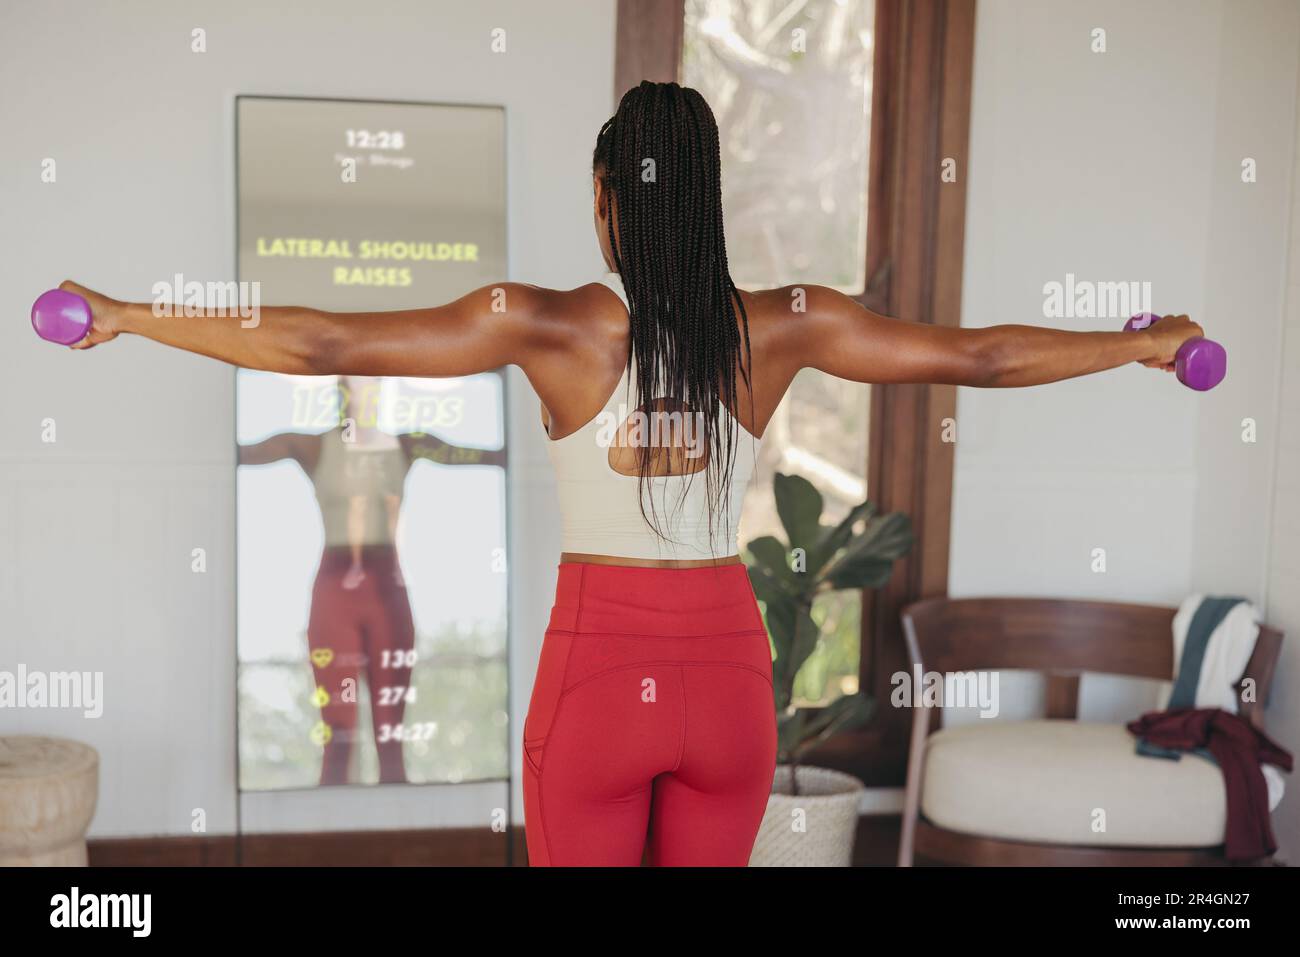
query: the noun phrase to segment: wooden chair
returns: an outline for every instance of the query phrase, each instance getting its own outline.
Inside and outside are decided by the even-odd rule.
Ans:
[[[1207,799],[1221,800],[1221,778],[1216,767],[1190,755],[1177,762],[1134,756],[1133,760],[1151,765],[1124,765],[1119,725],[1081,725],[1076,721],[1080,675],[1089,672],[1170,681],[1173,676],[1172,621],[1176,608],[1069,600],[1008,598],[938,599],[919,601],[903,609],[902,620],[913,673],[991,672],[1001,669],[1040,672],[1047,677],[1047,718],[1071,721],[1069,726],[1051,722],[1019,722],[1024,729],[1036,724],[1040,734],[1104,734],[1112,774],[1118,765],[1137,775],[1196,775],[1199,788],[1212,787],[1209,771],[1219,780],[1219,797],[1207,793]],[[931,735],[941,730],[942,708],[914,707],[899,864],[908,867],[915,860],[968,865],[1083,866],[1224,865],[1222,845],[1170,846],[1142,846],[1127,839],[1122,846],[1106,846],[1104,837],[1087,836],[1079,842],[1046,843],[951,830],[926,819],[922,806]],[[1262,730],[1264,707],[1284,636],[1277,629],[1262,625],[1254,651],[1241,681],[1254,680],[1255,698],[1241,705],[1241,714]],[[980,727],[945,731],[949,737],[969,729],[968,739],[996,724],[1002,734],[1014,734],[1014,722],[980,722]],[[986,783],[1007,793],[1016,772],[1008,772],[1002,782]],[[1183,783],[1173,783],[1169,793],[1185,798]],[[1052,781],[1041,782],[1043,792],[1052,792]],[[1156,817],[1155,826],[1175,826]],[[1016,795],[1017,800],[1032,802],[1035,798]],[[1005,755],[1016,751],[1003,745]]]

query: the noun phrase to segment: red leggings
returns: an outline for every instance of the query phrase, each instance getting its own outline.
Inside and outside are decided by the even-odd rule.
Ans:
[[[524,728],[524,795],[528,859],[533,866],[636,866],[648,845],[650,863],[657,866],[746,866],[765,809],[775,770],[776,734],[769,643],[744,565],[669,569],[561,563],[556,596]]]
[[[406,782],[401,729],[411,674],[411,653],[414,646],[414,625],[405,585],[401,582],[397,551],[392,545],[368,545],[361,548],[361,566],[365,577],[350,590],[342,586],[354,559],[349,546],[331,546],[324,549],[313,590],[307,636],[317,687],[328,698],[320,703],[321,721],[329,730],[323,745],[320,785],[346,784],[358,722],[357,680],[364,675],[368,687],[372,725],[378,757],[380,783]]]

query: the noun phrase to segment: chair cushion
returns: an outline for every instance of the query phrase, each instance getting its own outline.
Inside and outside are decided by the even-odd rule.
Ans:
[[[922,813],[934,824],[950,830],[1010,840],[1073,845],[1207,847],[1223,843],[1227,805],[1221,770],[1213,763],[1190,753],[1177,761],[1136,755],[1134,737],[1121,725],[1058,720],[986,721],[943,729],[928,738],[921,803]],[[1100,811],[1104,811],[1105,831],[1093,830]]]

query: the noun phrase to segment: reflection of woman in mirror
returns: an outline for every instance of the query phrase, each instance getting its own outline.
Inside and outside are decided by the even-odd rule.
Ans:
[[[417,457],[445,464],[504,464],[505,450],[480,450],[453,446],[427,434],[392,435],[379,429],[375,415],[365,409],[380,380],[352,377],[340,391],[339,426],[321,434],[285,432],[239,449],[240,465],[261,465],[284,460],[295,460],[312,483],[323,523],[324,545],[312,593],[307,637],[316,688],[314,699],[321,711],[323,752],[320,784],[346,784],[358,722],[358,679],[365,673],[381,783],[405,782],[402,724],[414,660],[414,625],[397,548],[398,526],[406,476]]]

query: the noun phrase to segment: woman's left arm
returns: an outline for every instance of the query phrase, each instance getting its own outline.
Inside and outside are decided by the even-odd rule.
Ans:
[[[940,326],[899,320],[872,313],[844,294],[824,287],[809,286],[807,290],[807,309],[784,323],[785,351],[800,365],[858,382],[954,384],[981,387],[1018,387],[1038,385],[1095,373],[1133,362],[1172,371],[1177,350],[1185,340],[1204,334],[1200,326],[1184,316],[1166,316],[1140,332],[1070,331],[1027,325],[1001,325],[977,328]],[[781,298],[773,301],[791,302],[785,289],[763,294]]]

